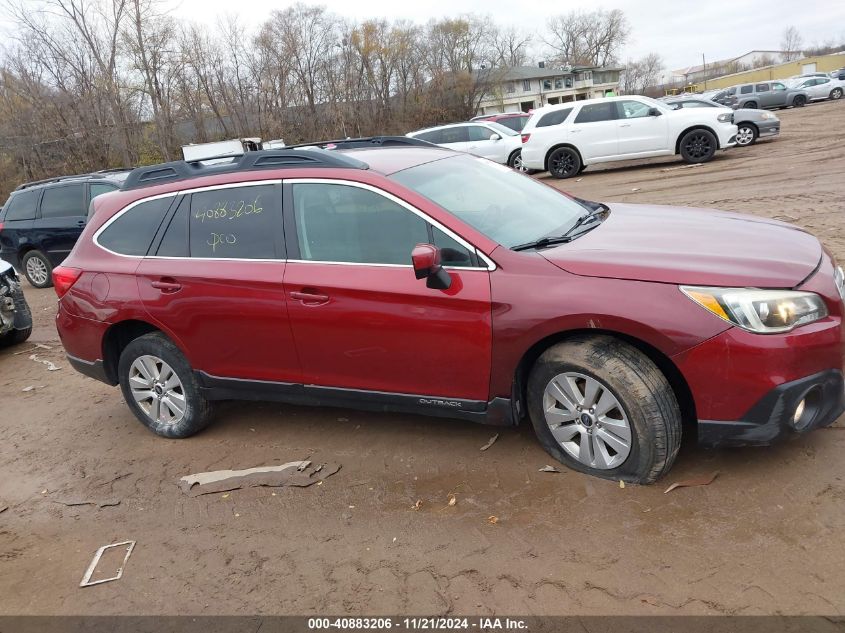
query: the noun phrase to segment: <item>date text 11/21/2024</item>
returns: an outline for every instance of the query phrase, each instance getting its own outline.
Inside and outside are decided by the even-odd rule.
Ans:
[[[263,207],[259,206],[260,196],[257,196],[250,204],[244,200],[231,202],[231,209],[229,200],[219,203],[213,208],[197,210],[194,214],[194,219],[203,223],[207,220],[211,221],[220,220],[234,220],[259,214],[263,211]],[[232,232],[211,232],[207,244],[212,248],[212,253],[216,253],[218,247],[237,244],[237,235]]]
[[[409,617],[401,618],[379,617],[372,618],[362,617],[317,618],[308,619],[308,630],[368,630],[372,631],[407,630],[428,630],[432,631],[467,630],[485,632],[505,630],[520,631],[528,631],[528,623],[524,620],[519,618],[497,617]]]

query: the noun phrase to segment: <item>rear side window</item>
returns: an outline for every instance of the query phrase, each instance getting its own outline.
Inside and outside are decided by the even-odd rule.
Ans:
[[[740,94],[751,94],[753,91],[753,86],[751,85],[740,86]]]
[[[416,135],[416,139],[417,138],[433,143],[437,144],[442,142],[441,137],[442,139],[441,130],[433,130],[435,131],[424,132]]]
[[[518,132],[522,130],[527,122],[528,118],[527,116],[523,117],[510,117],[498,120],[497,123],[498,123],[513,130]]]
[[[281,223],[279,197],[275,185],[256,185],[212,190],[193,194],[191,199],[189,229],[190,256],[201,258],[257,259],[276,259],[276,229]]]
[[[608,121],[616,119],[616,103],[612,101],[609,102],[599,103],[583,106],[575,119],[574,123],[584,123]]]
[[[74,184],[45,188],[41,203],[41,219],[85,216],[87,210],[84,198],[84,184]]]
[[[5,221],[20,220],[31,220],[35,218],[35,214],[40,194],[40,190],[30,190],[13,194],[7,204],[7,209],[5,217]]]
[[[770,89],[768,84],[757,84],[756,87],[756,91],[759,92],[768,92]]]
[[[146,255],[153,238],[174,198],[170,196],[140,203],[120,215],[104,229],[97,239],[98,243],[104,248],[123,255],[140,256]]]
[[[573,108],[567,108],[547,113],[540,118],[535,127],[542,127],[558,125],[565,121],[571,112]]]
[[[440,130],[442,136],[439,142],[446,144],[450,143],[467,142],[469,140],[467,127],[463,126],[458,127],[447,128]]]

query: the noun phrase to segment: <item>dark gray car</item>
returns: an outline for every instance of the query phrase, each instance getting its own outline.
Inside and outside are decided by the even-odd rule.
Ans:
[[[734,111],[734,121],[738,129],[736,140],[737,146],[747,146],[753,144],[758,138],[778,135],[780,131],[780,120],[775,114],[761,109],[754,109],[742,108]],[[703,98],[679,98],[664,100],[670,105],[677,109],[682,108],[699,108],[704,107],[727,108],[728,106]]]
[[[762,109],[786,107],[802,107],[809,102],[809,95],[806,91],[790,88],[781,81],[764,81],[755,83],[741,84],[727,89],[724,96],[717,99],[718,102],[734,108]]]

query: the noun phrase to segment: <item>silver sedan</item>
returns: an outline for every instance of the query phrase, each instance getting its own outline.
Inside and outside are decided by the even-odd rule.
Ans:
[[[765,110],[742,108],[734,111],[734,121],[738,129],[736,140],[737,146],[748,146],[753,144],[760,138],[779,135],[780,129],[780,119],[773,113]],[[709,107],[729,109],[728,107],[704,98],[684,98],[680,99],[666,100],[667,103],[675,108]]]

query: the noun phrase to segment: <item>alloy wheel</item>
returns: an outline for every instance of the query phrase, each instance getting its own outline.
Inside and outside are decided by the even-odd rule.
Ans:
[[[685,149],[688,155],[694,159],[699,159],[705,157],[711,153],[712,147],[710,138],[707,134],[699,133],[690,136],[685,143]]]
[[[571,152],[564,152],[560,153],[555,153],[550,160],[550,171],[555,175],[566,177],[573,175],[575,171],[575,158]]]
[[[575,372],[567,372],[553,377],[546,386],[543,398],[543,409],[546,423],[559,446],[570,456],[586,466],[601,470],[608,470],[622,465],[630,454],[632,439],[631,427],[624,409],[608,387],[593,377]]]
[[[152,355],[143,355],[133,361],[129,370],[129,385],[132,395],[139,407],[151,421],[168,425],[175,424],[181,421],[185,415],[186,407],[186,400],[184,387],[178,375],[164,360]]]
[[[512,168],[518,171],[522,172],[526,172],[527,170],[524,165],[521,157],[521,153],[518,153],[514,158],[512,164]]]
[[[27,260],[26,267],[26,273],[28,278],[35,284],[40,286],[47,282],[49,273],[45,264],[38,256],[32,256]]]
[[[736,138],[737,145],[744,146],[749,145],[754,139],[754,133],[752,129],[746,126],[743,126],[739,128]]]

